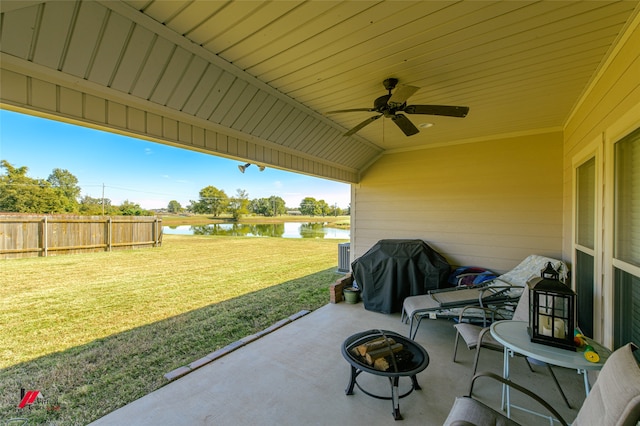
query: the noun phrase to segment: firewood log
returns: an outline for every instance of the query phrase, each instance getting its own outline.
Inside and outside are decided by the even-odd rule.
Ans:
[[[390,338],[386,340],[383,336],[370,341],[368,341],[356,347],[356,349],[360,356],[365,356],[368,352],[392,345],[396,343],[394,339]]]
[[[382,371],[386,371],[388,370],[390,366],[389,362],[386,357],[382,357],[375,360],[373,364],[374,369]]]
[[[375,350],[367,352],[365,356],[366,361],[369,365],[373,365],[376,359],[391,355],[391,354],[399,351],[403,349],[403,344],[396,343],[390,347],[385,347]]]
[[[395,364],[399,372],[400,371],[410,368],[413,355],[410,351],[403,349],[393,354],[393,357],[395,357]],[[381,371],[387,371],[393,367],[394,360],[392,360],[391,355],[376,359],[373,364],[374,368]]]

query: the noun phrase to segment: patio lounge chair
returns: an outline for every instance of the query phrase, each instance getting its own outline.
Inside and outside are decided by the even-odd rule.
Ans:
[[[425,295],[413,296],[408,297],[404,300],[401,318],[403,322],[409,321],[409,337],[414,338],[423,318],[427,316],[454,318],[458,316],[462,308],[471,305],[475,305],[479,307],[498,306],[509,303],[516,304],[529,279],[539,276],[549,261],[555,270],[559,272],[562,281],[566,280],[568,268],[565,263],[559,260],[537,255],[530,255],[510,271],[478,287],[459,289],[457,288],[433,291]]]
[[[637,347],[630,343],[615,351],[605,363],[591,391],[585,400],[572,425],[635,426],[640,419],[640,369],[632,351]],[[533,399],[544,407],[564,426],[568,424],[554,408],[543,399],[527,389],[511,381],[492,373],[480,373],[473,377],[468,395],[456,398],[448,417],[443,424],[454,426],[487,424],[498,425],[519,425],[512,420],[505,417],[503,413],[493,409],[473,398],[472,394],[474,383],[479,377],[489,377],[506,384]]]

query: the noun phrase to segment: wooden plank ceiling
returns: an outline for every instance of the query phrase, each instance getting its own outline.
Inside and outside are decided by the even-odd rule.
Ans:
[[[176,113],[198,118],[258,142],[347,170],[361,171],[384,152],[472,141],[498,135],[560,129],[604,62],[625,25],[638,11],[638,1],[507,1],[228,1],[145,0],[16,2],[2,1],[2,57],[51,70],[51,79],[59,72],[104,88],[148,101]],[[334,109],[371,108],[376,98],[387,93],[381,82],[393,76],[403,84],[421,87],[407,103],[469,106],[470,111],[466,119],[416,114],[407,115],[415,125],[434,124],[407,138],[389,118],[378,119],[349,138],[341,134],[376,113],[364,111],[326,115]]]

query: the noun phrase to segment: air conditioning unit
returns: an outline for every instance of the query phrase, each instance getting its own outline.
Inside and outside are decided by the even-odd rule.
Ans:
[[[350,272],[350,243],[339,243],[338,246],[338,272],[345,273]]]

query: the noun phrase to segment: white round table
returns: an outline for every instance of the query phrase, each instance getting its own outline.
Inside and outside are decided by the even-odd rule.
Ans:
[[[490,328],[491,335],[497,341],[504,346],[503,377],[509,379],[509,359],[516,353],[553,365],[577,370],[579,374],[583,374],[584,380],[585,392],[588,396],[589,391],[588,370],[600,370],[611,352],[597,342],[587,339],[587,343],[595,349],[600,358],[596,363],[588,361],[584,356],[584,352],[579,349],[574,351],[532,342],[527,329],[529,323],[522,321],[505,320],[494,322]],[[510,417],[510,394],[508,386],[503,385],[502,398],[502,409],[506,408],[508,417]]]

